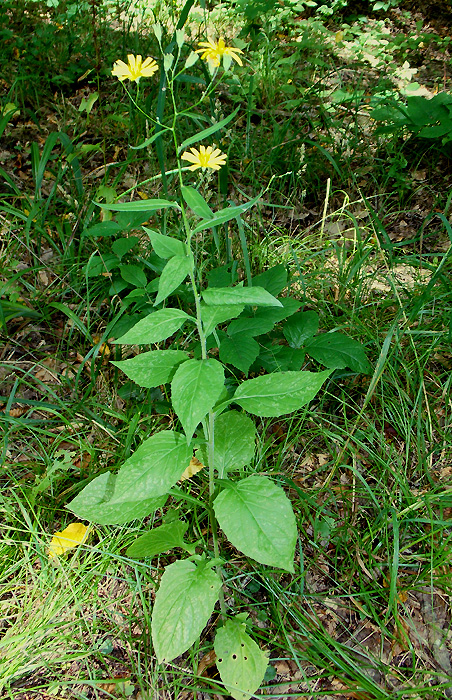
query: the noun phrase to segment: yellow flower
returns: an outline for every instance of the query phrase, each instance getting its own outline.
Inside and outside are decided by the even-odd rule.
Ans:
[[[85,540],[88,528],[88,527],[80,523],[71,523],[61,532],[54,533],[48,550],[49,558],[54,558],[79,545]]]
[[[212,146],[207,147],[200,145],[199,150],[192,147],[190,151],[186,151],[182,154],[181,159],[188,161],[193,164],[188,168],[193,171],[199,168],[210,168],[214,170],[219,170],[224,164],[225,166],[227,156],[218,149],[214,150]]]
[[[240,49],[226,46],[223,37],[220,37],[216,43],[211,38],[206,42],[200,42],[199,44],[200,48],[195,51],[201,54],[201,58],[212,62],[215,67],[220,66],[220,59],[224,56],[229,56],[241,66],[244,65],[238,54],[244,53]]]
[[[127,64],[121,60],[116,61],[113,66],[112,75],[116,76],[121,81],[128,79],[131,81],[137,81],[142,77],[151,77],[158,69],[158,65],[155,60],[149,57],[142,61],[142,56],[140,55],[135,56],[131,54],[128,54],[128,64]]]

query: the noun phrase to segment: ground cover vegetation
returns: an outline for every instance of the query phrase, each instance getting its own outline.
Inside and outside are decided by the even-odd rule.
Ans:
[[[451,181],[450,6],[446,3],[258,1],[216,3],[4,0],[0,9],[2,101],[0,105],[1,167],[0,365],[1,485],[0,695],[6,699],[212,697],[399,698],[452,697],[451,574],[452,453],[451,436]]]

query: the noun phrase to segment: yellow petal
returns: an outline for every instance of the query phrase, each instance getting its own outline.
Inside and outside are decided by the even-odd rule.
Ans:
[[[63,554],[67,551],[81,544],[85,540],[88,528],[88,527],[81,523],[71,523],[61,532],[55,532],[50,543],[48,554],[50,558]]]

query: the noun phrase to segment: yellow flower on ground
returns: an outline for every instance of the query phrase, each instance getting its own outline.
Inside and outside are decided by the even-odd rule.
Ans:
[[[131,81],[137,81],[142,77],[151,77],[158,69],[158,65],[154,59],[148,57],[143,61],[141,55],[134,56],[133,54],[128,54],[128,64],[127,64],[121,60],[116,61],[113,66],[112,75],[116,76],[121,81],[128,79]]]
[[[190,148],[191,152],[185,151],[180,158],[193,164],[188,168],[193,171],[199,168],[210,168],[214,170],[219,170],[226,162],[227,156],[218,149],[214,150],[212,145],[207,147],[200,145],[199,150],[195,148]]]
[[[88,528],[88,527],[80,523],[71,523],[61,532],[54,533],[48,550],[49,558],[54,558],[79,545],[85,540]]]
[[[239,55],[244,52],[238,48],[226,46],[223,37],[220,37],[216,43],[211,38],[206,42],[199,42],[199,48],[195,51],[201,55],[201,59],[211,61],[216,68],[220,65],[220,59],[224,56],[229,56],[241,66],[243,65]]]

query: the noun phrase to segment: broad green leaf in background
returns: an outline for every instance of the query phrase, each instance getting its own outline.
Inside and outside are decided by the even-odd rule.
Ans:
[[[188,527],[187,523],[178,520],[164,524],[145,533],[139,537],[130,545],[126,551],[126,556],[136,559],[141,559],[158,555],[176,547],[186,549],[186,544],[183,538]]]
[[[220,526],[234,547],[248,556],[263,564],[279,567],[290,572],[294,571],[293,563],[297,534],[296,522],[291,504],[284,491],[271,480],[263,476],[253,475],[236,483],[232,483],[219,494],[214,502],[214,510]]]
[[[274,345],[269,347],[262,347],[259,356],[259,361],[263,368],[268,372],[299,371],[303,364],[306,354],[304,350],[278,345]]]
[[[217,632],[214,643],[214,648],[217,659],[217,666],[222,681],[228,693],[236,700],[248,700],[258,689],[264,678],[268,663],[268,655],[262,651],[246,632],[246,615],[240,614],[232,619],[228,619],[223,626]]]
[[[227,332],[231,336],[238,334],[246,333],[248,336],[253,337],[268,333],[274,327],[275,323],[270,319],[260,318],[253,316],[248,317],[244,316],[233,321],[228,325]]]
[[[198,216],[204,219],[211,219],[214,215],[214,214],[201,194],[196,189],[182,185],[181,189],[183,197],[188,207]]]
[[[146,227],[143,227],[150,239],[152,245],[156,254],[163,259],[168,259],[174,256],[186,256],[186,247],[183,242],[175,238],[161,234]]]
[[[231,364],[245,374],[247,374],[250,367],[259,354],[260,348],[259,344],[247,333],[236,333],[232,337],[226,336],[221,341],[219,351],[219,356],[222,362],[226,364]]]
[[[208,306],[202,303],[201,308],[201,316],[205,334],[207,338],[213,331],[217,325],[240,315],[244,309],[244,305],[238,304],[227,304],[220,306]]]
[[[175,256],[170,259],[165,266],[160,276],[158,291],[158,294],[153,305],[155,306],[162,302],[165,299],[182,283],[193,268],[193,256]]]
[[[197,563],[186,560],[179,560],[165,568],[155,600],[151,621],[154,649],[159,663],[164,661],[169,662],[186,651],[199,637],[203,629],[207,623],[218,599],[221,586],[221,578],[203,561]]]
[[[157,387],[170,381],[179,365],[189,358],[185,352],[176,350],[156,350],[142,353],[132,358],[121,361],[113,361],[112,364],[119,368],[126,374],[128,378],[135,382],[140,386],[146,388],[152,388]]]
[[[162,199],[148,199],[146,200],[140,200],[122,203],[106,203],[94,202],[94,204],[102,208],[113,211],[127,211],[152,212],[164,208],[171,208],[181,209],[177,203]]]
[[[317,333],[319,326],[319,317],[317,313],[313,311],[294,313],[286,322],[283,329],[283,333],[287,341],[292,348],[301,348],[307,340]]]
[[[94,479],[67,505],[68,509],[82,519],[104,525],[120,525],[136,519],[142,519],[165,504],[167,497],[149,498],[137,501],[135,498],[128,502],[122,502],[120,506],[116,503],[110,506],[110,499],[115,490],[116,476],[109,472],[105,472]]]
[[[337,332],[333,332],[320,335],[305,344],[306,352],[317,361],[332,369],[348,367],[354,371],[367,374],[371,372],[371,367],[364,350],[363,346],[357,341],[349,337]]]
[[[187,320],[195,321],[195,319],[179,309],[168,308],[159,310],[149,315],[137,323],[123,336],[114,342],[117,344],[145,344],[156,343],[165,340],[182,327]]]
[[[205,303],[209,306],[222,306],[226,304],[241,304],[257,306],[273,306],[278,307],[282,306],[281,302],[261,287],[237,287],[231,288],[228,287],[224,288],[208,288],[202,294]]]
[[[287,285],[288,273],[285,265],[279,264],[252,278],[252,286],[260,286],[266,289],[270,293],[275,296],[281,292]]]
[[[113,253],[115,253],[120,259],[134,248],[139,242],[139,238],[135,236],[130,236],[124,237],[118,239],[113,242],[111,248]],[[140,271],[142,271],[140,267]]]
[[[231,206],[219,211],[215,212],[212,218],[208,220],[204,220],[193,229],[192,234],[195,234],[207,229],[212,228],[236,218],[245,212],[257,203],[261,195],[258,195],[257,197],[244,204],[237,206]]]
[[[257,320],[257,318],[275,323],[279,322],[284,319],[292,315],[300,308],[301,304],[300,302],[290,297],[282,297],[277,300],[281,303],[281,308],[271,307],[261,307],[256,310],[254,316]]]
[[[215,430],[214,434],[215,444],[214,466],[218,473],[221,479],[230,471],[239,469],[250,463],[254,458],[256,430],[254,423],[246,414],[231,410],[219,416],[215,422]]]
[[[146,275],[142,269],[136,265],[130,264],[124,265],[123,263],[120,267],[120,273],[122,278],[127,282],[137,287],[143,288],[146,287],[148,281]]]
[[[183,363],[176,371],[171,384],[173,407],[181,422],[188,439],[190,440],[196,428],[200,422],[214,405],[220,396],[224,385],[224,371],[222,365],[214,359],[204,359],[200,360],[190,359]]]
[[[317,373],[302,371],[298,372],[294,371],[280,372],[251,379],[244,382],[237,389],[232,400],[247,411],[255,415],[269,417],[275,417],[298,410],[314,398],[332,370],[327,370]]]

